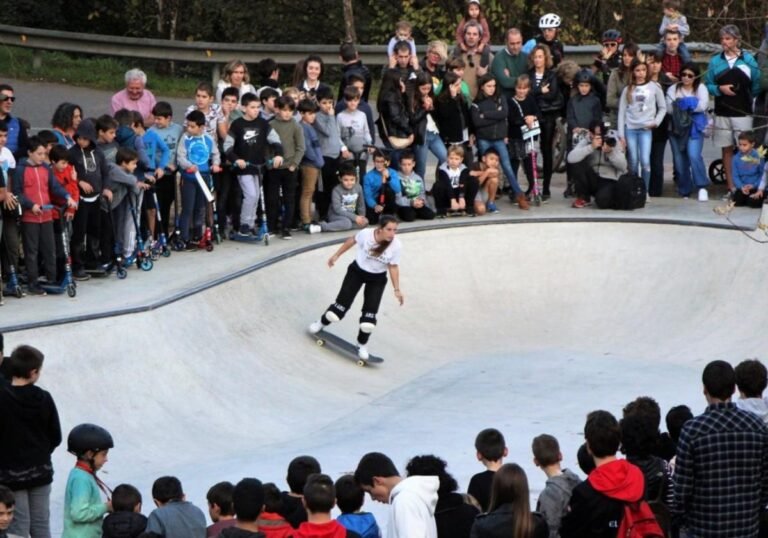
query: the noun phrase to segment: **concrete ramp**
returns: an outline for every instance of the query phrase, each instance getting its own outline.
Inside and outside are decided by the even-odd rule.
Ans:
[[[390,454],[401,469],[410,456],[432,452],[446,459],[462,488],[480,467],[475,458],[473,440],[479,430],[492,425],[504,431],[512,460],[525,467],[534,492],[544,485],[543,475],[531,464],[530,441],[537,433],[554,433],[561,441],[566,465],[574,469],[585,413],[600,407],[618,414],[624,404],[639,395],[654,395],[665,413],[671,405],[686,404],[697,412],[705,406],[699,382],[703,365],[714,358],[738,362],[764,350],[764,269],[768,264],[768,249],[733,231],[674,225],[563,222],[546,224],[491,225],[403,234],[402,288],[407,304],[398,307],[389,286],[370,348],[386,360],[379,368],[361,368],[316,346],[305,334],[305,326],[319,315],[336,294],[351,254],[331,271],[324,265],[333,247],[309,251],[159,309],[142,313],[18,332],[5,337],[8,343],[31,342],[48,354],[41,384],[55,395],[66,432],[77,423],[91,421],[108,427],[117,441],[103,476],[109,485],[131,482],[145,494],[144,513],[151,509],[150,483],[161,474],[175,474],[181,479],[190,500],[204,508],[206,488],[218,481],[253,476],[283,486],[287,461],[302,453],[314,454],[333,478],[353,469],[362,453],[376,449]],[[65,478],[74,461],[62,448],[54,456],[56,473],[52,511],[55,531],[59,532]],[[359,300],[345,320],[331,329],[347,339],[355,338]]]

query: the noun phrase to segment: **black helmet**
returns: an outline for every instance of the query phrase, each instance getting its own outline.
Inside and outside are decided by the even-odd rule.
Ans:
[[[622,40],[621,32],[615,29],[607,29],[602,35],[602,43],[611,42],[615,42],[621,44]]]
[[[114,445],[112,437],[107,430],[97,425],[91,424],[80,424],[72,429],[68,436],[67,447],[68,452],[77,455],[81,455],[90,450],[96,452],[113,448]]]
[[[585,69],[581,69],[575,77],[575,83],[593,83],[593,75],[589,70]]]

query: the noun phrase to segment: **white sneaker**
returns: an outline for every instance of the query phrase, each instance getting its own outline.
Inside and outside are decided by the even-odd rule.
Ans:
[[[317,321],[312,322],[308,328],[309,332],[312,334],[316,334],[320,332],[323,328],[323,323],[322,325],[321,321],[317,320]]]
[[[368,360],[369,356],[368,350],[366,345],[360,344],[358,343],[357,347],[358,349],[358,357],[363,360]]]
[[[709,199],[708,195],[708,191],[704,188],[700,188],[698,192],[698,201],[701,202],[707,202]]]
[[[307,232],[310,234],[320,233],[322,230],[320,225],[314,224],[310,224],[307,229]]]

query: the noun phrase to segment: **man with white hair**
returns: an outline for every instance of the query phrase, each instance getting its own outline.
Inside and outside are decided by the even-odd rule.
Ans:
[[[126,72],[125,77],[125,88],[112,96],[111,101],[111,109],[113,116],[119,109],[125,109],[137,111],[143,115],[145,126],[151,126],[154,122],[154,118],[152,114],[152,110],[156,103],[156,99],[152,92],[146,89],[147,78],[145,73],[139,69],[135,68]]]

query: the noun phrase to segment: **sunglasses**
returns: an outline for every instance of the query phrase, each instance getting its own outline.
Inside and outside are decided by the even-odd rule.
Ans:
[[[13,103],[16,99],[15,96],[10,96],[5,94],[1,94],[3,95],[0,95],[0,102],[2,102],[9,101]]]
[[[695,78],[695,75],[692,73],[684,72],[686,73],[681,73],[681,78]]]
[[[614,48],[618,47],[618,43],[612,42],[607,42],[609,43],[604,43],[604,46],[610,48]]]

